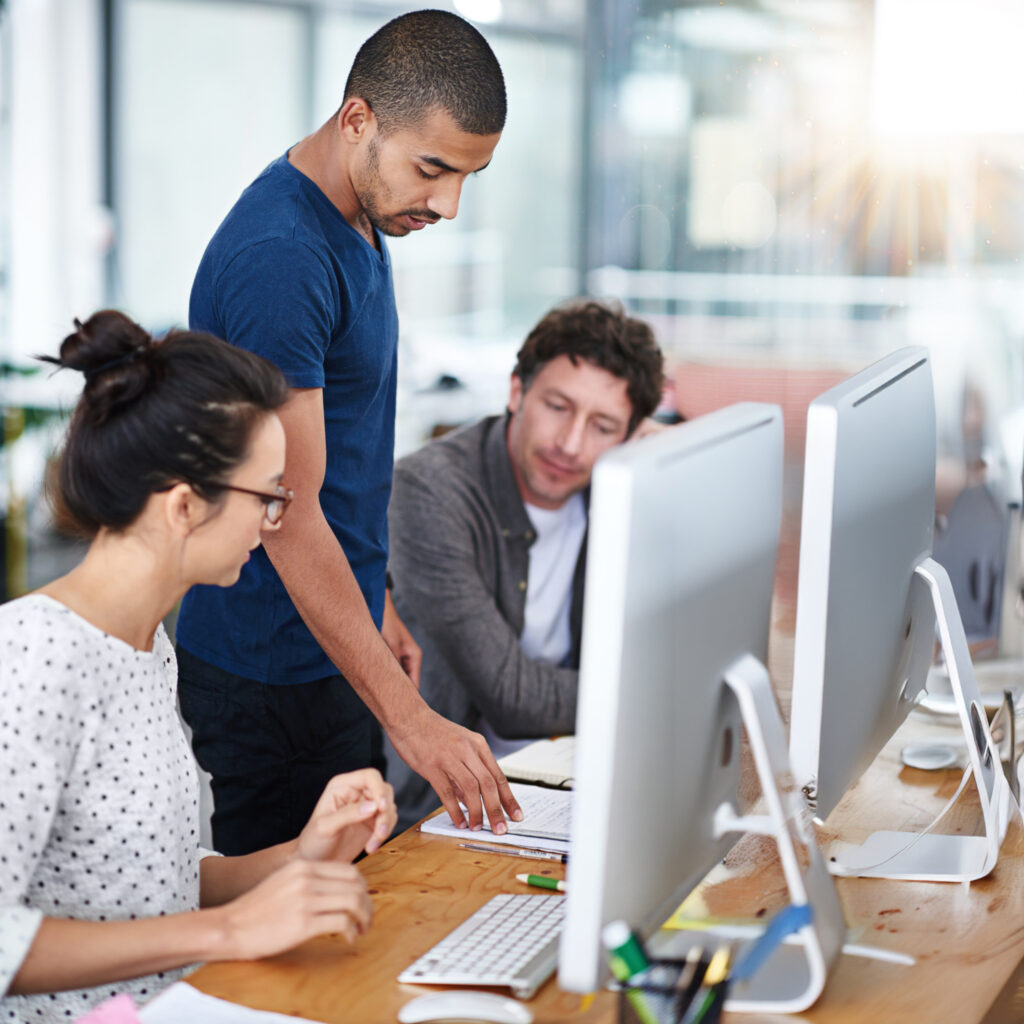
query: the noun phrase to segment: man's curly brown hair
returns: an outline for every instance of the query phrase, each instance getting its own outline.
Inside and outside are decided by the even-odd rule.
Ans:
[[[576,366],[582,359],[625,381],[633,412],[629,423],[627,436],[632,433],[640,422],[654,412],[660,400],[664,377],[662,356],[650,327],[643,321],[628,316],[620,306],[590,300],[559,307],[549,312],[531,331],[518,353],[513,374],[520,378],[525,393],[544,365],[561,355],[566,355]]]

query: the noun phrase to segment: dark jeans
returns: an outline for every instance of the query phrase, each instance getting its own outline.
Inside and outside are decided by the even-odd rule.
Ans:
[[[198,763],[211,775],[214,804],[212,827],[215,850],[228,855],[247,854],[296,837],[305,825],[328,780],[335,774],[371,766],[384,771],[381,727],[342,675],[300,684],[267,685],[230,673],[203,661],[179,646],[177,650],[181,712],[192,731],[192,745]]]

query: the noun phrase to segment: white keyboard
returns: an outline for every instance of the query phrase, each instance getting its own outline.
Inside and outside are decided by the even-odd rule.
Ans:
[[[508,986],[517,997],[528,1000],[553,972],[557,963],[559,937],[564,923],[565,896],[561,895],[503,894],[494,897],[402,973],[397,980],[402,983],[444,985]]]

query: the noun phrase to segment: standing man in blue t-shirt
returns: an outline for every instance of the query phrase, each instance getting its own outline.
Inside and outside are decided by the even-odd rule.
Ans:
[[[270,165],[246,190],[215,233],[200,263],[190,301],[190,324],[265,356],[283,369],[294,391],[281,416],[287,436],[286,484],[296,495],[284,529],[265,537],[234,588],[196,587],[184,598],[178,624],[179,691],[198,761],[213,776],[215,846],[226,854],[240,854],[295,838],[332,774],[383,762],[381,724],[403,760],[429,781],[455,820],[462,821],[461,797],[471,829],[481,827],[481,803],[495,831],[505,831],[503,811],[518,820],[522,815],[483,738],[433,713],[417,692],[420,652],[395,612],[386,590],[387,516],[393,465],[397,324],[390,259],[382,235],[401,236],[456,214],[464,178],[488,165],[504,124],[506,105],[501,69],[481,33],[459,17],[442,11],[420,11],[393,19],[362,45],[349,75],[342,106],[328,122]]]

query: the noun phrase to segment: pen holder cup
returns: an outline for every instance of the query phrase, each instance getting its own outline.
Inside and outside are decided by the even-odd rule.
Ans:
[[[693,991],[679,990],[678,984],[688,964],[686,959],[652,959],[650,968],[627,983],[619,983],[617,987],[619,994],[618,1024],[681,1024],[697,986],[693,985]]]

